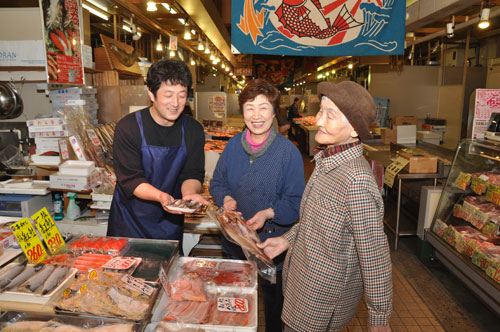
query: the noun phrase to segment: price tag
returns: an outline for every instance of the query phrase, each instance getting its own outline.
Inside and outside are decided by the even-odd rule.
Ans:
[[[168,294],[169,292],[170,286],[169,288],[168,278],[165,270],[163,264],[160,267],[159,275],[159,279],[166,293]]]
[[[385,184],[391,188],[393,187],[394,182],[395,178],[400,171],[410,162],[406,159],[402,157],[397,157],[397,159],[388,166],[386,167],[384,177],[384,184]]]
[[[25,254],[29,261],[33,263],[36,263],[44,260],[47,255],[42,243],[37,234],[35,229],[31,224],[28,218],[24,218],[10,226],[13,232]]]
[[[141,280],[140,280],[129,275],[124,275],[121,279],[121,281],[125,283],[129,288],[137,290],[148,296],[152,295],[154,291],[154,288],[148,285]]]
[[[500,187],[494,184],[490,183],[488,183],[488,188],[485,196],[487,200],[498,205],[500,205]]]
[[[43,238],[49,249],[52,254],[56,252],[60,248],[66,244],[62,237],[53,220],[45,207],[44,207],[33,215],[31,217]]]
[[[142,260],[142,258],[138,257],[115,257],[110,260],[103,265],[102,264],[102,268],[116,270],[126,270],[134,266],[139,264]]]
[[[247,313],[248,311],[248,302],[245,298],[241,298],[221,297],[217,297],[217,308],[219,311],[223,311],[237,313]]]
[[[94,129],[86,129],[87,135],[90,139],[92,143],[96,146],[100,146],[101,144],[101,142],[99,138],[94,130]]]
[[[497,268],[491,265],[486,269],[486,274],[493,279],[498,283],[500,283],[500,268]]]
[[[479,195],[481,195],[485,193],[487,189],[488,182],[478,177],[475,176],[471,178],[471,182],[470,187],[473,191],[475,193]]]
[[[458,177],[457,178],[454,183],[457,188],[464,190],[466,190],[466,189],[470,182],[471,178],[471,174],[467,173],[460,172]]]
[[[490,218],[489,215],[477,209],[474,212],[470,217],[468,221],[477,228],[481,230],[483,229],[488,222]]]

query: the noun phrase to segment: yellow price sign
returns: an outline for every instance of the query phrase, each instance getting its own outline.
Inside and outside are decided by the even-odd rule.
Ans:
[[[28,218],[24,218],[10,226],[13,232],[25,254],[29,261],[33,263],[39,262],[45,259],[47,253],[44,248],[42,243],[37,234],[35,229],[31,224]]]
[[[47,209],[44,207],[33,215],[31,217],[40,233],[45,241],[51,253],[55,253],[59,248],[65,245],[65,243],[61,235],[49,213]]]

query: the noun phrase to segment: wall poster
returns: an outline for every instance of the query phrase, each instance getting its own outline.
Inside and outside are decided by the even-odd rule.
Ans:
[[[492,113],[500,113],[500,89],[476,89],[475,109],[474,114],[473,124],[472,131],[472,139],[484,139],[484,133],[488,126],[490,117]]]
[[[241,0],[232,2],[231,27],[232,53],[309,56],[358,56],[404,54],[406,1],[397,0]]]
[[[39,0],[41,9],[43,36],[45,47],[46,62],[47,82],[52,86],[61,84],[70,85],[80,85],[84,84],[82,52],[81,27],[80,21],[81,13],[81,0]]]

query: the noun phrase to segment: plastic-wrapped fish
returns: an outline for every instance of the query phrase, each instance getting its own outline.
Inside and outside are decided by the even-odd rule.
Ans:
[[[69,267],[65,266],[58,266],[45,281],[43,285],[42,292],[44,295],[48,293],[54,289],[66,275],[69,269]]]
[[[45,321],[20,321],[12,323],[11,323],[2,329],[2,332],[15,332],[24,331],[22,332],[40,331],[45,328],[49,327],[49,323]]]
[[[43,264],[38,264],[36,265],[27,265],[25,269],[16,277],[4,288],[7,290],[9,290],[21,284],[27,280],[43,267]]]
[[[0,271],[0,289],[2,288],[12,281],[12,279],[16,277],[18,275],[25,269],[26,265],[27,262],[23,262],[25,263],[15,265],[13,264],[8,266],[4,268]]]
[[[54,271],[55,267],[54,265],[45,265],[43,268],[30,278],[27,282],[26,289],[30,290],[32,292],[39,288],[52,273]]]

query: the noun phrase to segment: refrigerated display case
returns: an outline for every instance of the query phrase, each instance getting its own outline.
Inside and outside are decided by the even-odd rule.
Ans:
[[[426,240],[432,245],[437,258],[496,313],[500,315],[500,239],[499,235],[500,215],[500,143],[486,140],[468,140],[459,142],[447,180],[436,210],[431,228],[426,233]]]

